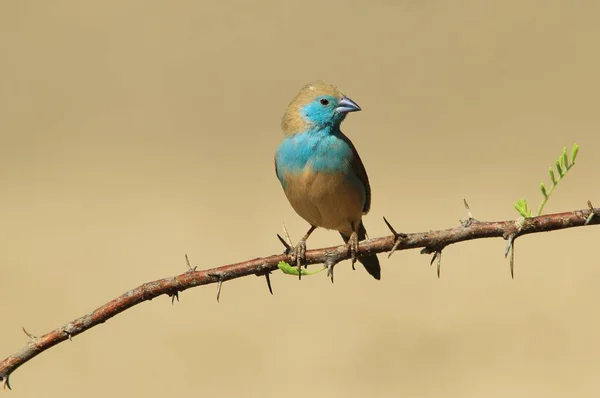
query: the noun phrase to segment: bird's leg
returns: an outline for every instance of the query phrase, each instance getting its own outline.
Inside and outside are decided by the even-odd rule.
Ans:
[[[304,263],[306,269],[305,259],[306,245],[306,241],[308,238],[317,227],[311,225],[311,227],[294,248],[293,250],[292,257],[293,261],[295,261],[298,271],[299,280],[301,278],[301,268]]]
[[[347,244],[347,248],[350,252],[351,258],[351,264],[354,271],[356,266],[354,266],[358,256],[359,249],[358,244],[359,246],[359,240],[357,230],[357,226],[355,223],[351,223],[352,233],[349,238]]]

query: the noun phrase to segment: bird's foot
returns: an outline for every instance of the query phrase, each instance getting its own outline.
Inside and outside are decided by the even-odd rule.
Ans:
[[[359,246],[358,248],[359,241],[358,236],[356,232],[353,232],[350,237],[347,243],[347,249],[350,253],[352,265],[352,268],[355,269],[354,265],[357,259],[359,251]]]
[[[306,250],[306,240],[302,239],[298,243],[292,250],[291,256],[293,261],[296,265],[298,272],[299,279],[301,279],[302,264],[306,268],[305,258]]]
[[[302,273],[301,267],[304,263],[305,269],[307,266],[305,261],[306,247],[306,241],[311,234],[317,227],[311,225],[310,229],[306,233],[296,246],[292,247],[291,244],[291,240],[287,231],[284,224],[283,226],[287,240],[287,241],[282,238],[279,234],[277,236],[280,241],[285,247],[285,253],[291,257],[291,262],[296,264],[299,278],[300,281]]]

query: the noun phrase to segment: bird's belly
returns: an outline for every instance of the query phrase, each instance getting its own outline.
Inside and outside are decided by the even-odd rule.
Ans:
[[[352,225],[357,225],[362,216],[362,211],[366,199],[364,189],[358,180],[354,181],[343,173],[316,173],[307,167],[302,173],[293,175],[286,175],[285,193],[295,211],[310,224],[328,229],[334,229],[349,235],[353,232]]]

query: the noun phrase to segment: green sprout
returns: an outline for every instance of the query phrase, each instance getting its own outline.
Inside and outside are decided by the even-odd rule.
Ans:
[[[286,262],[282,261],[281,260],[278,264],[278,268],[284,273],[286,274],[298,276],[298,268],[294,266],[292,266]],[[310,272],[304,269],[301,269],[301,273],[303,276],[306,275],[312,275],[320,272],[327,268],[328,267],[323,267],[323,268]]]
[[[528,207],[527,203],[525,199],[519,199],[514,205],[515,209],[524,217],[531,217],[531,211]]]
[[[575,143],[573,146],[571,153],[571,162],[569,163],[566,146],[564,147],[562,153],[557,160],[555,165],[558,176],[557,178],[552,167],[549,167],[549,174],[551,182],[551,186],[548,190],[544,183],[540,183],[540,190],[543,196],[543,199],[538,209],[537,216],[541,215],[544,207],[555,188],[571,168],[575,165],[575,161],[580,147]],[[532,213],[525,199],[521,199],[514,203],[515,209],[524,217],[531,217]]]

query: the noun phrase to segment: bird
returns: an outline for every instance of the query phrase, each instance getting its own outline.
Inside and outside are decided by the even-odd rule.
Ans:
[[[346,244],[351,255],[353,268],[356,260],[362,263],[368,273],[378,280],[381,278],[380,264],[376,254],[359,254],[358,243],[367,238],[367,233],[361,217],[369,212],[371,205],[371,192],[368,175],[356,148],[348,137],[342,133],[340,126],[348,113],[361,111],[361,107],[346,95],[335,85],[319,80],[303,87],[288,105],[281,122],[281,127],[284,137],[276,150],[274,159],[276,175],[290,204],[297,214],[310,224],[310,229],[292,250],[292,258],[296,263],[301,278],[301,265],[305,261],[306,241],[317,227],[338,231]],[[333,282],[333,270],[331,265],[330,274]]]

